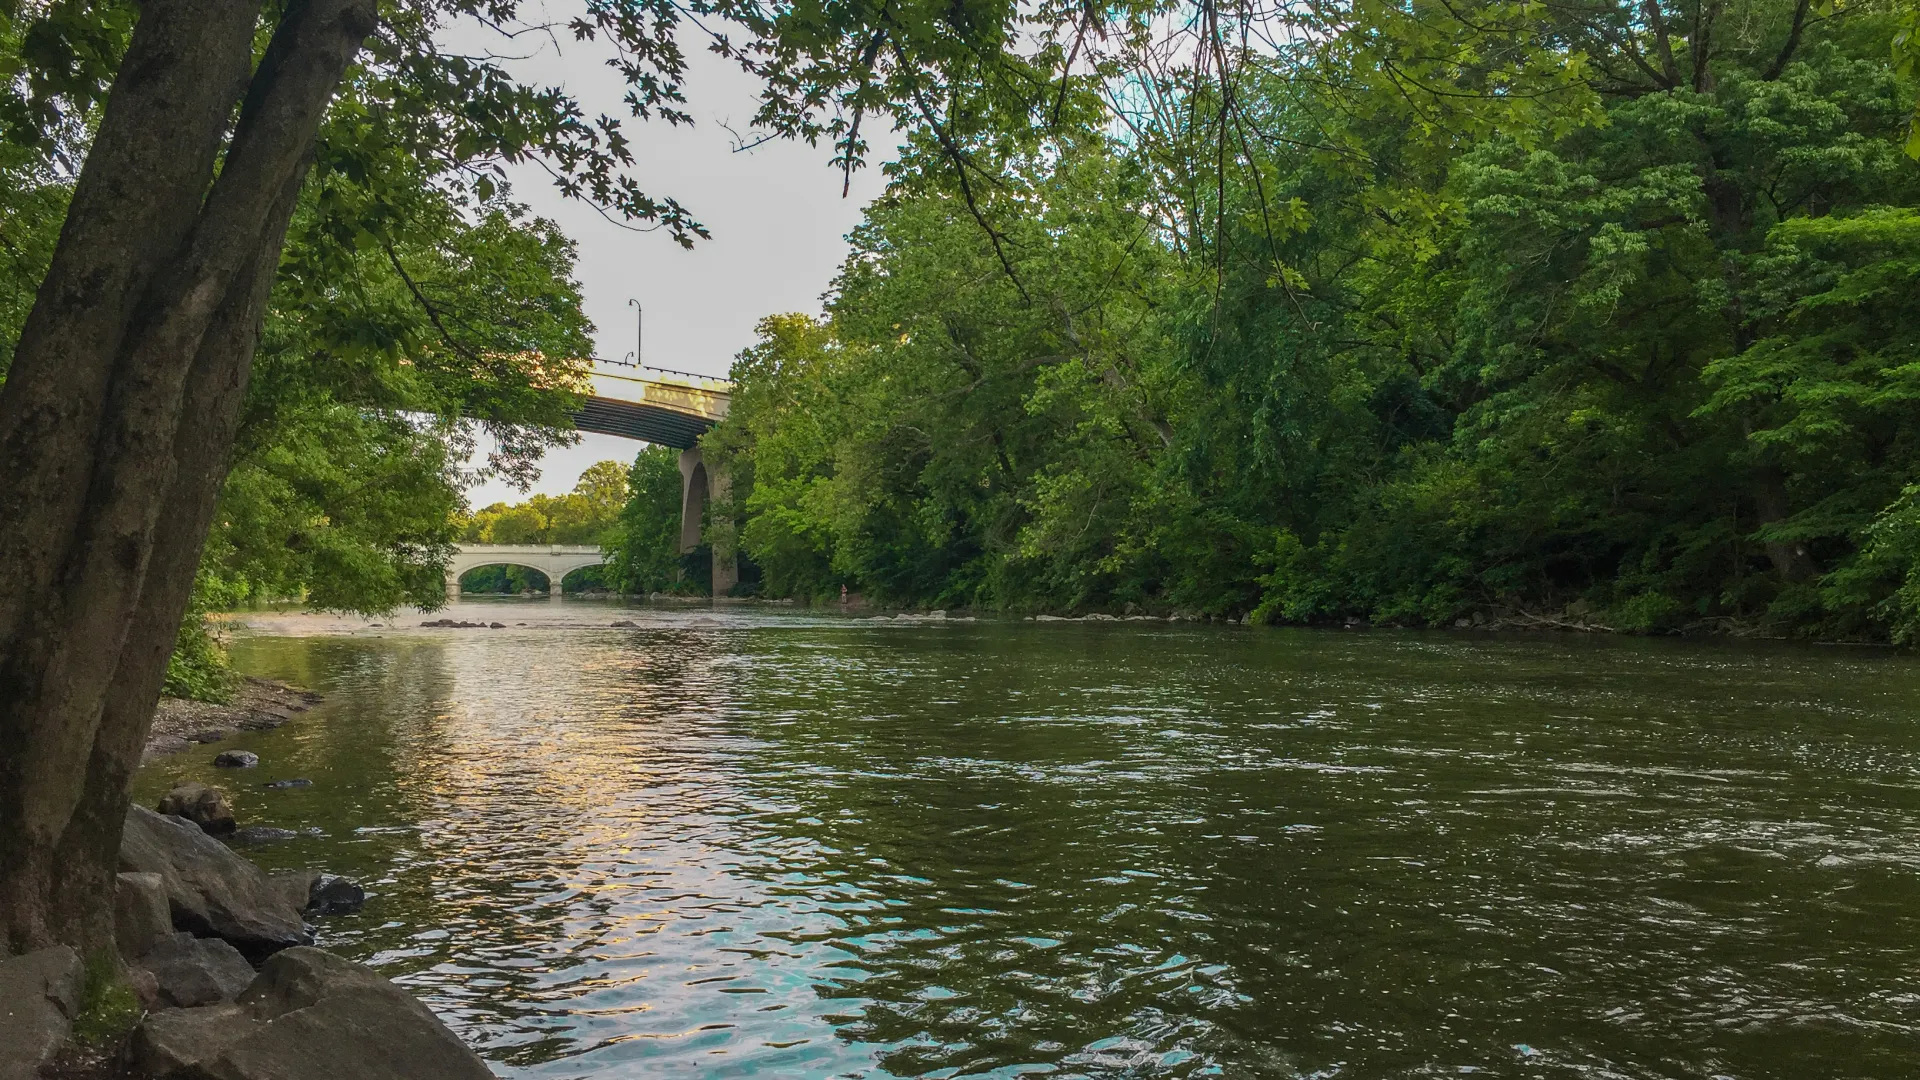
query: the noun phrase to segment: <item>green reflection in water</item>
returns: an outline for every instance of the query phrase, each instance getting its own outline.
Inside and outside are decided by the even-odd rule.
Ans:
[[[328,691],[320,713],[235,742],[262,755],[260,770],[215,776],[204,752],[154,765],[139,778],[145,799],[185,775],[226,784],[243,819],[323,832],[252,852],[267,866],[317,865],[358,877],[379,893],[362,915],[325,922],[322,942],[401,977],[511,1076],[1397,1076],[1856,1077],[1905,1075],[1920,1055],[1920,792],[1913,721],[1920,667],[1897,655],[1640,641],[1285,632],[1151,625],[885,624],[749,612],[628,612],[631,631],[563,623],[544,606],[531,627],[412,635],[242,639],[239,664]],[[312,788],[273,792],[257,785],[286,775],[312,778]]]

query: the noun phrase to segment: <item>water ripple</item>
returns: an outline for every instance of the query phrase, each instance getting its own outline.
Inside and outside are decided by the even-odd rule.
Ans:
[[[510,1077],[1653,1077],[1830,1078],[1908,1075],[1920,1049],[1920,738],[1911,727],[1920,671],[1901,657],[1647,642],[1259,632],[1146,624],[872,623],[743,609],[699,611],[504,604],[485,608],[511,630],[254,636],[239,645],[242,665],[325,688],[329,704],[299,724],[242,737],[274,774],[312,777],[311,789],[234,792],[243,818],[324,832],[256,853],[273,866],[320,865],[361,878],[377,893],[362,915],[327,921],[324,942],[402,979]],[[148,797],[181,776],[232,782],[196,758],[154,765],[138,781]]]

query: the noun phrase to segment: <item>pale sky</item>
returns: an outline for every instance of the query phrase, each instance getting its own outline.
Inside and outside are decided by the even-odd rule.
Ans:
[[[587,316],[595,323],[599,357],[618,360],[635,349],[634,297],[645,309],[645,361],[650,365],[724,377],[735,354],[752,343],[755,322],[769,313],[815,312],[844,254],[844,235],[858,223],[863,208],[885,188],[877,163],[856,173],[849,198],[841,198],[842,176],[828,165],[830,148],[775,141],[738,154],[724,123],[751,139],[747,126],[754,110],[755,81],[709,53],[693,51],[688,37],[691,67],[685,90],[693,128],[627,120],[626,129],[637,159],[636,176],[649,195],[677,198],[713,235],[685,252],[663,232],[636,233],[611,224],[588,206],[562,198],[544,172],[531,167],[512,173],[514,198],[558,223],[578,245],[577,278],[582,285]],[[622,82],[593,48],[563,40],[560,53],[552,43],[514,69],[526,80],[565,87],[580,99],[586,114],[626,116]],[[578,445],[548,453],[533,491],[555,494],[571,490],[580,472],[599,460],[631,461],[641,444],[609,436],[585,434]],[[526,498],[496,479],[469,491],[472,507]],[[886,151],[888,143],[881,135],[870,137],[876,151]]]

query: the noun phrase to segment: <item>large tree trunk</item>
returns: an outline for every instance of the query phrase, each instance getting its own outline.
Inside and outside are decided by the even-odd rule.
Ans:
[[[1755,489],[1757,520],[1762,527],[1787,520],[1792,514],[1784,473],[1776,467],[1766,466],[1761,469]],[[1820,575],[1820,568],[1804,544],[1798,541],[1769,540],[1763,543],[1763,548],[1775,569],[1786,582],[1795,583],[1811,581]]]
[[[264,304],[309,150],[328,101],[375,19],[371,0],[297,0],[289,5],[257,70],[246,79],[257,6],[244,0],[148,0],[80,179],[65,230],[0,400],[0,574],[23,584],[0,603],[0,944],[21,949],[59,941],[96,949],[111,940],[110,887],[127,793],[227,462]],[[208,185],[226,119],[244,87],[245,99],[217,180]],[[173,180],[156,188],[141,170],[165,165]]]

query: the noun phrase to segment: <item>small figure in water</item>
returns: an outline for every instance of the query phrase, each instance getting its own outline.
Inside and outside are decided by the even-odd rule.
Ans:
[[[848,587],[844,582],[840,588],[840,598],[843,606],[848,603]]]

